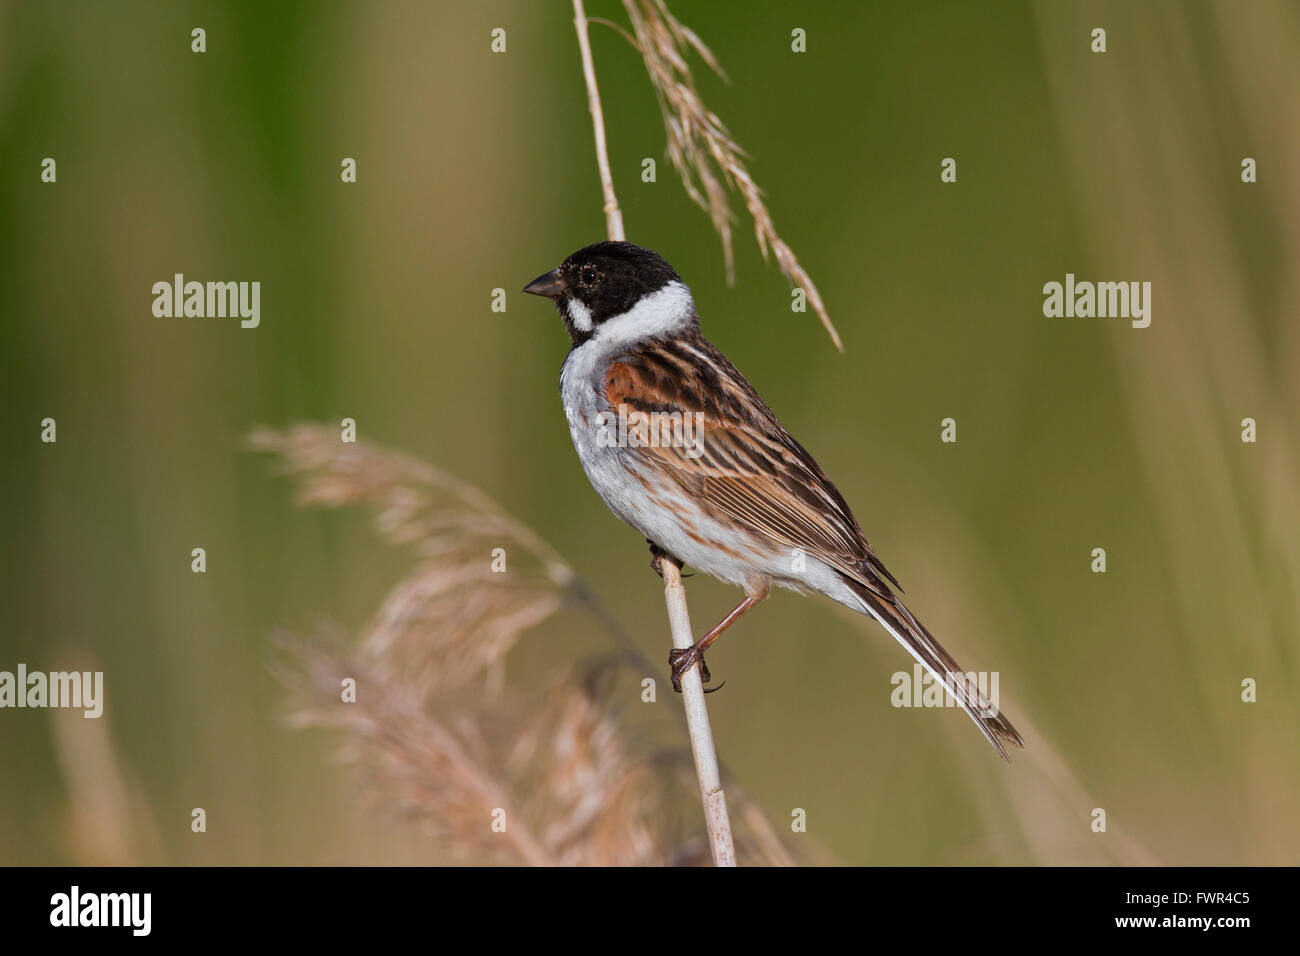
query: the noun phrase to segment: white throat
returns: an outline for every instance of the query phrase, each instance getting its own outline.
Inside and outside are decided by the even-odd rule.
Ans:
[[[661,289],[644,297],[629,310],[605,321],[597,328],[592,340],[582,347],[597,345],[596,351],[604,352],[608,349],[617,348],[662,335],[670,334],[687,328],[694,322],[694,304],[689,288],[681,281],[673,281]],[[585,317],[590,328],[590,314],[586,313]],[[577,316],[571,311],[571,316],[577,323]]]

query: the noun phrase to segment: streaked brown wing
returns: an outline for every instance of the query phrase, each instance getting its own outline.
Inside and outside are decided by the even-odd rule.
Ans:
[[[696,449],[678,443],[633,449],[645,462],[657,468],[712,511],[783,549],[802,549],[885,596],[892,596],[882,577],[898,585],[875,557],[844,499],[812,457],[789,435],[747,380],[700,334],[691,337],[652,343],[620,357],[609,366],[605,378],[605,397],[614,412],[622,405],[633,412],[699,414]]]

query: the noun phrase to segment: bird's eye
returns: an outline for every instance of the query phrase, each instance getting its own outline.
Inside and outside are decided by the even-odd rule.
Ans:
[[[585,284],[590,284],[595,282],[598,276],[597,270],[591,266],[582,268],[580,275],[581,281]]]

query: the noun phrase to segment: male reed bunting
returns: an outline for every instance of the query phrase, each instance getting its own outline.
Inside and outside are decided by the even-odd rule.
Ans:
[[[1023,748],[1021,736],[894,593],[902,588],[876,556],[845,501],[814,459],[786,430],[741,373],[702,334],[690,290],[661,255],[627,242],[599,242],[574,252],[560,266],[529,283],[523,291],[553,299],[573,344],[561,371],[561,393],[574,445],[589,481],[611,511],[646,537],[658,563],[664,557],[745,589],[745,599],[691,647],[669,653],[674,689],[687,669],[699,663],[704,682],[711,680],[702,653],[722,632],[767,595],[773,583],[800,592],[815,591],[879,621],[962,706],[1003,759],[1009,759],[1004,743]],[[656,415],[699,424],[692,441],[608,440],[613,419],[631,410],[641,423]]]

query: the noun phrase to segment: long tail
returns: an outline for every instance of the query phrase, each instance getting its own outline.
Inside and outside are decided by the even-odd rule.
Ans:
[[[859,598],[865,610],[878,620],[936,680],[945,686],[1004,760],[1010,762],[1004,742],[1023,750],[1023,740],[1012,725],[979,690],[954,660],[926,628],[922,626],[895,595],[884,596],[862,583],[846,578],[845,582]]]

